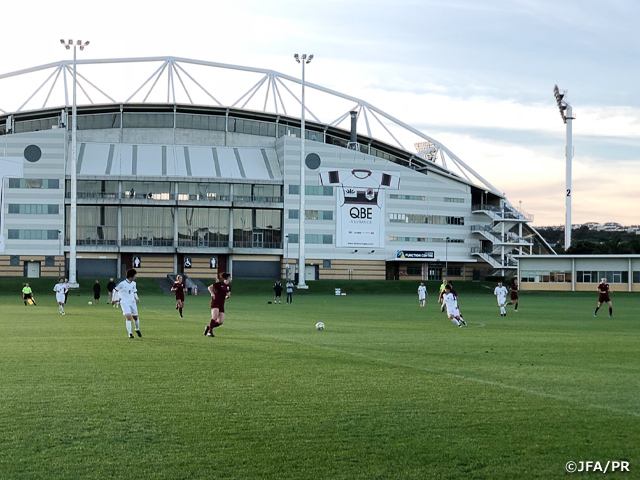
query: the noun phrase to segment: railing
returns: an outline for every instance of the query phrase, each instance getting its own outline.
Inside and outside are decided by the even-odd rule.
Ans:
[[[500,218],[505,220],[508,219],[520,220],[524,219],[528,221],[533,221],[533,215],[527,213],[521,210],[519,210],[506,206],[503,208],[499,206],[483,204],[477,204],[472,206],[472,211],[478,211],[491,212],[494,217]]]
[[[178,242],[178,246],[183,247],[213,248],[225,248],[229,246],[229,241],[227,240],[189,239],[180,239]]]
[[[282,249],[283,247],[282,242],[252,241],[245,241],[240,240],[236,241],[233,241],[233,248],[253,248],[276,249]]]

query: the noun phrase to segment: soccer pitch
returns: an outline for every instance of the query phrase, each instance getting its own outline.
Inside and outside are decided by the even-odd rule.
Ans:
[[[188,296],[183,319],[179,319],[172,297],[155,292],[150,283],[140,294],[141,338],[127,339],[122,312],[104,304],[88,306],[91,294],[70,295],[65,317],[59,314],[53,293],[36,293],[38,307],[24,307],[19,294],[0,296],[0,399],[0,479],[382,479],[463,479],[566,478],[566,462],[629,462],[629,472],[607,472],[606,478],[637,478],[640,467],[640,333],[637,294],[614,293],[614,318],[609,320],[606,305],[593,317],[597,294],[522,293],[519,311],[501,318],[492,290],[465,293],[465,284],[457,284],[461,309],[469,327],[458,328],[439,312],[432,292],[424,309],[419,307],[416,293],[386,293],[382,282],[378,291],[337,296],[327,293],[295,292],[292,305],[266,303],[273,298],[268,287],[257,293],[250,283],[235,282],[225,322],[211,339],[202,335],[209,318],[208,295]],[[314,330],[318,320],[327,324],[324,332]]]

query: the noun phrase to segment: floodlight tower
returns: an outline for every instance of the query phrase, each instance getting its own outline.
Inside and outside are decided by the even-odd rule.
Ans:
[[[566,163],[566,188],[565,192],[566,198],[566,214],[565,237],[565,251],[569,249],[571,245],[571,200],[572,162],[573,153],[572,140],[572,121],[575,117],[572,116],[572,107],[564,98],[566,91],[560,92],[557,85],[554,85],[553,91],[563,120],[566,125],[566,145],[565,149]]]
[[[308,288],[305,282],[305,189],[305,65],[310,63],[313,58],[313,54],[309,55],[305,54],[299,55],[297,53],[293,55],[296,62],[302,65],[301,90],[301,102],[302,106],[301,119],[300,181],[300,189],[299,193],[300,199],[299,222],[299,266],[298,268],[299,276],[297,288],[302,289]]]
[[[70,225],[70,233],[69,237],[70,241],[69,262],[69,283],[73,288],[78,286],[76,275],[77,231],[77,132],[77,106],[76,99],[77,73],[76,50],[78,46],[82,52],[91,42],[78,40],[74,43],[71,39],[67,41],[61,38],[60,42],[68,51],[73,46],[73,67],[72,122],[72,134],[71,157],[70,167],[71,173],[71,186]]]

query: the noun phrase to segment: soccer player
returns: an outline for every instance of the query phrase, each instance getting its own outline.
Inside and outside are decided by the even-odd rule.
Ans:
[[[28,305],[29,301],[31,299],[31,303],[35,306],[36,305],[32,290],[28,282],[23,285],[22,293],[24,304],[26,307]]]
[[[606,278],[602,278],[600,283],[597,288],[599,295],[597,306],[593,315],[595,317],[597,317],[597,313],[603,303],[607,303],[609,307],[609,318],[613,318],[612,303],[609,296],[610,292],[610,287],[608,283]]]
[[[224,307],[226,299],[230,297],[231,291],[231,274],[224,272],[226,273],[221,274],[219,281],[209,286],[208,290],[211,296],[211,319],[210,324],[206,326],[204,333],[205,336],[214,337],[213,329],[220,326],[224,323],[225,313]]]
[[[280,281],[281,280],[277,280],[274,285],[273,287],[274,293],[274,304],[277,303],[281,304],[281,296],[283,289],[283,287]]]
[[[497,298],[497,302],[500,308],[500,312],[501,316],[506,316],[506,309],[505,305],[506,303],[507,289],[500,280],[494,290],[494,294]]]
[[[519,288],[518,284],[517,279],[518,278],[514,277],[509,287],[510,295],[510,301],[506,304],[509,305],[514,305],[514,311],[518,313],[518,305],[519,299],[518,294]]]
[[[424,307],[426,303],[427,288],[426,287],[423,282],[421,282],[418,288],[418,292],[419,304],[420,307]]]
[[[456,296],[452,292],[451,285],[447,284],[445,287],[444,293],[442,297],[443,304],[446,308],[448,317],[453,323],[460,327],[466,326],[466,322],[464,320],[461,316],[458,308]]]
[[[288,279],[286,285],[285,284],[286,290],[286,300],[287,304],[292,304],[292,298],[294,285],[291,280],[292,279]]]
[[[140,301],[137,292],[137,288],[135,280],[137,273],[135,269],[132,268],[126,271],[126,278],[117,285],[114,290],[118,295],[121,308],[126,319],[126,328],[129,338],[133,339],[132,327],[131,323],[133,318],[135,324],[135,331],[138,337],[142,337],[140,330],[139,318],[138,314],[137,305]]]
[[[56,294],[56,299],[59,305],[59,312],[63,315],[65,315],[64,307],[65,303],[65,297],[68,291],[67,284],[64,278],[59,278],[59,282],[55,285],[53,289]]]
[[[67,302],[70,288],[70,284],[68,279],[66,278],[64,278],[65,293],[64,304],[68,303]]]
[[[116,285],[114,278],[110,278],[108,284],[107,283],[108,299],[108,303],[114,306],[113,296],[113,292]]]
[[[439,288],[439,299],[438,299],[440,306],[441,312],[445,312],[445,305],[443,301],[443,297],[445,292],[445,288],[448,283],[446,277],[443,277],[442,282],[442,283]]]
[[[96,304],[98,304],[100,299],[101,293],[101,286],[99,282],[99,280],[96,280],[94,286],[93,284],[94,300]]]
[[[171,288],[171,291],[174,292],[176,301],[176,308],[179,312],[180,317],[183,318],[183,310],[185,297],[186,287],[183,281],[183,277],[177,274],[176,279]]]

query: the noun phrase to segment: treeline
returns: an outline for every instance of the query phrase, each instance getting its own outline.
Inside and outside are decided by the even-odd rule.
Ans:
[[[624,232],[609,232],[605,231],[591,230],[586,226],[581,226],[579,229],[572,230],[571,247],[565,252],[564,245],[564,229],[542,228],[535,228],[554,249],[557,253],[578,254],[640,254],[640,236],[634,233]]]

